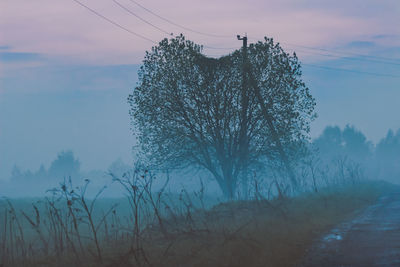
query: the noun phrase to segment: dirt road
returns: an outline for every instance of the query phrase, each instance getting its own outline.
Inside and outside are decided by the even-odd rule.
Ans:
[[[381,266],[400,266],[400,192],[396,192],[382,197],[373,205],[369,207],[354,219],[338,226],[316,243],[311,249],[300,266],[330,267],[331,266],[354,266],[358,267]]]

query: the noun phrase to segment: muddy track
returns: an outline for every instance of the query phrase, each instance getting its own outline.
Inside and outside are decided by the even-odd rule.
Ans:
[[[308,266],[312,267],[349,266],[363,267],[376,266],[400,266],[400,191],[383,196],[373,205],[368,207],[351,221],[343,223],[324,236],[319,240],[315,244],[310,250],[300,266],[304,267]]]

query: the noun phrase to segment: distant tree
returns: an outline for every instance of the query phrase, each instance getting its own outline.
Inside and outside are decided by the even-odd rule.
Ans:
[[[366,160],[372,157],[372,144],[368,141],[363,133],[355,128],[354,126],[346,125],[343,131],[337,126],[327,126],[319,137],[315,139],[313,143],[317,147],[322,160],[328,162],[332,160],[336,160],[341,157],[346,157],[350,159],[355,162],[361,163],[365,163]]]
[[[343,142],[345,153],[352,159],[361,163],[363,163],[371,156],[372,152],[372,146],[371,142],[367,141],[367,140],[364,134],[353,126],[347,125],[344,129],[342,133]]]
[[[80,167],[80,163],[78,159],[76,159],[72,151],[64,151],[60,153],[59,153],[57,157],[51,164],[49,169],[49,173],[50,177],[53,177],[57,179],[72,176],[70,177],[75,177],[79,176]]]
[[[400,176],[400,129],[395,133],[391,130],[389,130],[385,138],[384,138],[377,144],[376,149],[375,156],[379,166],[379,174],[381,178],[388,179],[394,179],[397,183]]]
[[[385,138],[382,139],[378,144],[376,150],[376,152],[379,158],[381,158],[386,161],[388,160],[395,159],[400,157],[400,129],[396,134],[391,130],[389,130]]]
[[[328,161],[339,156],[343,154],[343,145],[342,134],[341,129],[337,126],[327,126],[322,133],[318,138],[314,140],[314,145],[318,150],[321,156],[324,161]]]
[[[11,172],[11,179],[13,180],[21,178],[22,174],[23,175],[21,170],[18,166],[14,165]]]
[[[305,139],[309,131],[309,123],[314,116],[314,108],[315,102],[301,78],[300,64],[295,54],[291,56],[272,40],[267,38],[262,42],[251,44],[248,49],[247,88],[246,94],[242,94],[243,78],[243,62],[242,51],[238,50],[227,56],[217,59],[209,58],[201,54],[202,47],[180,36],[169,41],[165,39],[147,53],[139,72],[139,84],[128,98],[131,108],[130,113],[133,120],[134,131],[138,132],[141,150],[153,164],[158,164],[161,168],[182,167],[196,165],[207,169],[215,178],[226,197],[233,198],[237,187],[239,177],[250,167],[266,159],[273,161],[279,159],[279,153],[274,135],[278,136],[280,142],[287,154]],[[271,120],[267,120],[254,92],[255,87],[259,88]]]
[[[108,169],[108,172],[112,174],[114,176],[118,178],[121,178],[123,174],[128,172],[128,171],[132,169],[132,167],[123,162],[121,158],[118,158],[118,159],[111,163]]]
[[[38,170],[35,174],[35,176],[41,179],[45,178],[47,175],[47,171],[44,166],[45,165],[41,164],[39,169]]]

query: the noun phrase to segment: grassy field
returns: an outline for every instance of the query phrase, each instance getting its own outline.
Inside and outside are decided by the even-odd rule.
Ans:
[[[245,201],[236,201],[217,204],[210,208],[202,207],[201,200],[195,205],[188,195],[179,197],[180,205],[176,207],[152,195],[153,202],[146,198],[148,209],[135,210],[129,201],[121,206],[128,211],[124,214],[118,214],[109,201],[101,200],[96,204],[103,207],[93,213],[94,228],[90,227],[91,220],[82,212],[78,226],[74,227],[73,215],[77,216],[81,213],[74,213],[65,208],[47,206],[40,209],[42,223],[38,221],[30,202],[38,200],[12,201],[15,210],[11,212],[6,203],[2,203],[4,211],[0,213],[0,265],[9,266],[200,266],[295,266],[301,259],[314,240],[337,224],[354,216],[361,210],[375,201],[379,196],[397,188],[385,182],[366,181],[350,185],[326,188],[316,193],[304,193],[294,197],[269,200],[262,198]],[[30,209],[31,223],[20,212]],[[100,216],[109,210],[108,216]],[[18,220],[11,220],[12,216],[17,216]]]

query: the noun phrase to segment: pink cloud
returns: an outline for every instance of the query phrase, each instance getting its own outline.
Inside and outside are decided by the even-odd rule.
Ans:
[[[290,0],[278,1],[230,1],[226,0],[220,1],[205,0],[201,1],[173,0],[169,1],[137,0],[151,10],[178,23],[203,32],[232,35],[232,39],[221,39],[203,36],[188,32],[186,34],[188,38],[206,45],[224,47],[239,47],[240,43],[235,39],[235,35],[247,32],[248,36],[258,39],[266,35],[280,42],[306,45],[331,47],[378,34],[400,34],[393,22],[396,14],[394,10],[398,10],[400,5],[393,1],[379,2],[380,15],[372,16],[366,8],[365,16],[360,15],[358,9],[344,1],[335,1],[335,5],[325,5],[311,0],[305,1]],[[25,1],[20,0],[2,0],[0,4],[0,30],[2,45],[11,45],[14,51],[26,51],[47,54],[62,61],[95,64],[119,64],[140,63],[145,50],[151,49],[152,44],[145,40],[135,37],[97,17],[71,0],[56,1],[50,0]],[[85,4],[129,29],[157,41],[166,36],[160,32],[127,13],[110,0],[80,0]],[[116,0],[128,7],[132,11],[162,28],[175,33],[181,33],[180,29],[153,16],[127,0]],[[206,49],[205,52],[211,54],[222,54],[230,50],[216,50]],[[373,2],[367,1],[370,9],[374,9]]]

